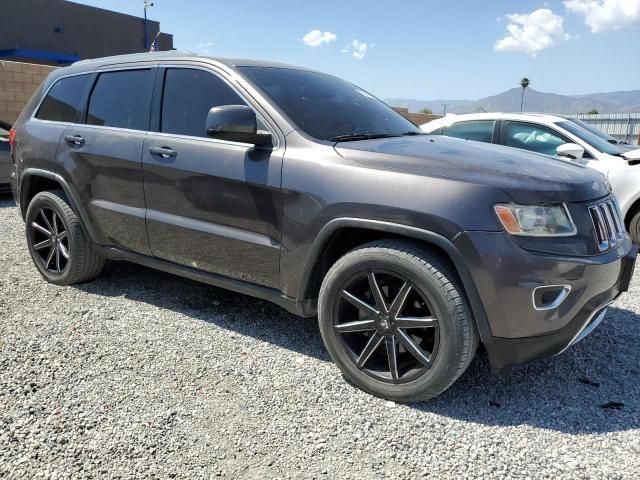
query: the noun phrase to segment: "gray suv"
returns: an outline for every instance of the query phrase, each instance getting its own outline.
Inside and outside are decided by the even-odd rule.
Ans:
[[[12,189],[26,223],[26,238],[35,266],[49,283],[70,285],[95,279],[107,259],[131,261],[271,301],[302,317],[318,316],[321,334],[331,357],[350,381],[370,393],[402,402],[433,398],[452,384],[468,366],[480,342],[484,343],[493,369],[500,373],[532,360],[558,354],[588,334],[603,319],[605,307],[628,288],[636,253],[624,229],[618,206],[603,175],[589,169],[513,149],[427,135],[370,94],[339,78],[297,67],[246,60],[205,58],[173,52],[116,57],[80,62],[51,74],[28,104],[12,130]]]

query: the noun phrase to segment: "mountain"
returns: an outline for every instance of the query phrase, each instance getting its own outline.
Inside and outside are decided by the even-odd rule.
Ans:
[[[583,97],[588,97],[597,100],[603,101],[626,109],[635,107],[636,111],[640,111],[640,90],[634,90],[632,91],[622,91],[597,93],[586,95],[575,96],[576,98]]]
[[[601,113],[611,113],[640,112],[640,90],[615,92],[606,92],[587,95],[561,95],[537,91],[528,87],[525,93],[524,111],[535,112],[567,114],[585,113],[594,109]],[[444,103],[449,104],[446,111],[454,113],[468,113],[480,111],[520,112],[521,88],[514,88],[498,94],[473,101],[465,100],[421,100],[396,98],[386,99],[387,103],[393,106],[409,108],[412,113],[426,107],[430,108],[434,113],[442,113]]]
[[[429,108],[434,113],[443,113],[443,104],[447,104],[447,111],[450,111],[454,108],[461,108],[468,104],[472,104],[472,100],[419,100],[399,98],[389,98],[384,101],[390,105],[396,107],[408,108],[410,112],[417,112],[424,108]]]

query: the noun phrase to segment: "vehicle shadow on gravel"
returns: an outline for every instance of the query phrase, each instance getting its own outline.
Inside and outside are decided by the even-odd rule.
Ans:
[[[293,351],[325,361],[331,361],[322,343],[316,318],[301,318],[291,314],[272,303],[138,265],[126,262],[109,262],[98,279],[92,282],[74,287],[86,292],[106,296],[120,296],[166,309],[245,335],[253,337]]]
[[[640,338],[640,316],[624,309],[610,308],[604,322],[594,333],[562,355],[526,366],[502,380],[491,375],[486,354],[481,349],[464,375],[445,393],[431,401],[411,404],[414,409],[464,421],[487,425],[506,426],[526,425],[576,434],[602,433],[640,428],[640,350],[635,339]],[[110,262],[96,281],[75,287],[88,293],[107,296],[120,296],[166,309],[324,361],[331,361],[322,343],[316,320],[299,318],[268,302],[125,262]]]
[[[591,335],[559,356],[526,365],[503,380],[491,375],[486,354],[477,355],[467,371],[448,391],[431,401],[411,405],[416,409],[452,418],[486,425],[507,426],[527,425],[574,434],[606,433],[640,428],[640,350],[637,346],[640,335],[640,316],[629,310],[611,307],[601,325]]]

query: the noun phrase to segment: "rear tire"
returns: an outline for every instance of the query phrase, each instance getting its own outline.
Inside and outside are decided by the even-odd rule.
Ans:
[[[353,250],[342,257],[331,267],[324,280],[320,291],[318,316],[322,338],[333,360],[347,378],[361,389],[374,395],[395,401],[406,402],[430,399],[440,394],[456,381],[472,360],[479,342],[476,326],[455,273],[443,258],[419,245],[403,241],[388,240],[373,242]]]
[[[57,190],[39,192],[31,201],[28,207],[25,219],[27,243],[33,261],[38,270],[47,281],[57,285],[71,285],[90,281],[97,277],[103,268],[105,261],[97,252],[90,240],[83,230],[80,220],[70,206],[66,196],[63,191]]]

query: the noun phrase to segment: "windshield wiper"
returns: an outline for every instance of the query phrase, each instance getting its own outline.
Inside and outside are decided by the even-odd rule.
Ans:
[[[352,141],[386,138],[399,137],[404,136],[427,135],[427,133],[418,131],[407,131],[409,132],[395,133],[378,133],[374,134],[360,133],[355,133],[335,136],[330,138],[329,141],[341,142]]]
[[[383,138],[387,138],[400,136],[397,134],[384,133],[372,134],[366,134],[354,133],[350,134],[340,135],[329,138],[329,141],[341,142],[352,141],[365,140]]]

